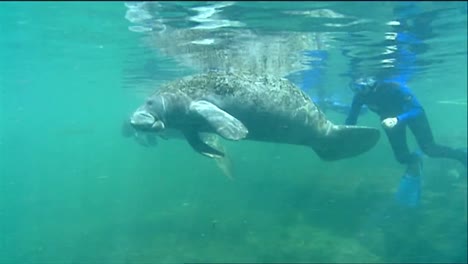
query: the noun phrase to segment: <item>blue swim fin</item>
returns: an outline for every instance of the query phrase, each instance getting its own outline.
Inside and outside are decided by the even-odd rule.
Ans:
[[[396,199],[398,203],[404,206],[409,207],[418,207],[420,203],[421,189],[421,176],[413,176],[406,174],[401,177],[400,184],[398,190],[396,194]]]
[[[400,182],[399,187],[396,193],[396,199],[398,203],[404,206],[409,207],[418,207],[420,203],[421,191],[422,166],[422,161],[419,157],[418,161],[413,164],[408,165],[408,167],[405,173],[401,178]]]

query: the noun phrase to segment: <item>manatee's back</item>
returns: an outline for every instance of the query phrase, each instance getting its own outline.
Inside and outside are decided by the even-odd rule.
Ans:
[[[266,75],[262,76],[236,72],[232,73],[218,72],[214,71],[203,74],[188,77],[181,80],[177,85],[188,95],[193,99],[213,99],[214,103],[220,107],[226,109],[236,109],[243,108],[250,112],[274,114],[289,113],[293,110],[300,108],[306,105],[311,105],[315,107],[308,96],[290,82],[288,80]]]
[[[206,73],[188,76],[168,83],[159,88],[155,93],[174,92],[181,92],[188,96],[193,100],[204,98],[212,96],[224,99],[234,98],[248,106],[252,105],[256,108],[265,108],[271,112],[271,106],[295,108],[311,102],[310,98],[288,80],[268,75],[255,75],[247,73],[210,71]]]

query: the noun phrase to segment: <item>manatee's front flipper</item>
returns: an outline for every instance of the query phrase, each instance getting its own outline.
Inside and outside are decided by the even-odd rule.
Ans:
[[[380,136],[380,131],[376,128],[360,126],[337,125],[333,125],[330,132],[326,137],[315,139],[314,140],[311,145],[318,156],[324,160],[330,161],[353,157],[366,152],[376,145]]]
[[[188,130],[183,132],[188,142],[192,147],[194,149],[198,152],[202,154],[211,158],[219,158],[224,157],[224,153],[212,147],[206,143],[201,139],[199,134],[195,131],[191,130]]]
[[[227,139],[234,140],[239,140],[246,137],[248,132],[247,128],[237,119],[226,112],[222,110],[215,105],[207,101],[199,100],[200,101],[195,101],[190,104],[190,111],[195,114],[202,116],[216,131],[220,135]]]
[[[224,157],[216,157],[214,158],[218,166],[221,170],[225,176],[226,176],[231,180],[233,180],[233,171],[231,159],[230,160],[229,154],[221,143],[220,141],[220,137],[214,134],[200,134],[201,139],[207,144],[215,148],[219,149],[224,153]]]

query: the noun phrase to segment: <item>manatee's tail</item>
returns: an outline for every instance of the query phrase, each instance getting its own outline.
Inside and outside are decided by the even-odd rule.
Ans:
[[[327,137],[314,141],[311,145],[314,150],[321,159],[328,161],[332,161],[356,156],[366,152],[376,145],[380,136],[380,131],[375,128],[360,126],[334,125]]]

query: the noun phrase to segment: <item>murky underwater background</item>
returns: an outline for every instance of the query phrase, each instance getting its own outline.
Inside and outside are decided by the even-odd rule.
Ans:
[[[309,148],[247,141],[237,142],[221,141],[229,155],[233,179],[228,179],[216,162],[193,151],[185,141],[159,139],[157,147],[145,147],[121,135],[121,123],[161,83],[212,68],[238,68],[288,77],[313,97],[319,94],[307,75],[307,67],[321,67],[322,94],[350,103],[352,94],[346,86],[354,73],[383,72],[394,76],[410,72],[409,84],[424,106],[437,141],[452,146],[467,147],[467,3],[463,2],[156,2],[149,3],[99,2],[1,2],[0,12],[0,263],[170,263],[193,262],[266,262],[467,263],[467,170],[452,160],[424,158],[422,205],[417,209],[405,209],[394,205],[393,196],[405,168],[396,162],[384,133],[375,149],[357,157],[334,162],[322,162]],[[318,66],[307,55],[312,50],[327,51],[327,62]],[[359,124],[380,127],[377,115],[368,112],[360,117]],[[326,110],[327,117],[335,123],[343,123],[345,115]],[[410,134],[410,146],[416,147]]]

